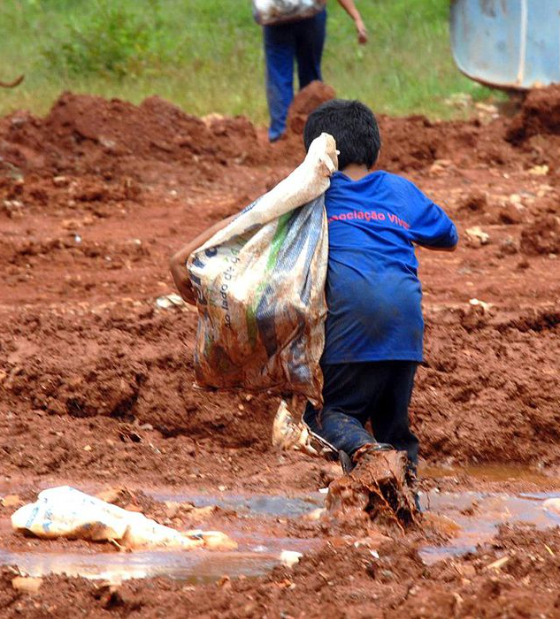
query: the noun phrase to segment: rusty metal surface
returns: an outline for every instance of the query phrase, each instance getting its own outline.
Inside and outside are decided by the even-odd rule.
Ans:
[[[524,90],[553,83],[560,82],[560,0],[455,0],[451,2],[450,22],[451,42],[454,59],[459,69],[469,77],[482,83],[502,88]]]

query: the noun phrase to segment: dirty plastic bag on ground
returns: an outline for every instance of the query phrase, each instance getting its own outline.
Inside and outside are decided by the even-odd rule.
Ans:
[[[63,486],[42,491],[35,503],[23,506],[12,515],[11,521],[14,530],[33,534],[42,538],[53,538],[62,537],[95,541],[112,541],[125,548],[135,548],[158,547],[188,549],[207,546],[213,547],[232,548],[237,545],[224,534],[217,532],[192,531],[183,533],[149,519],[142,514],[126,510],[79,491],[69,486]]]
[[[327,310],[324,290],[327,270],[328,237],[323,195],[330,185],[329,177],[337,166],[336,145],[331,135],[323,134],[313,142],[303,163],[271,191],[258,199],[229,224],[190,256],[187,264],[197,296],[199,319],[195,359],[196,381],[203,387],[228,388],[244,388],[251,391],[273,390],[279,393],[301,394],[318,407],[322,402],[322,375],[319,363],[324,347],[324,322]]]
[[[317,14],[322,11],[326,4],[326,0],[253,0],[253,14],[256,21],[262,25],[274,25],[309,18]]]

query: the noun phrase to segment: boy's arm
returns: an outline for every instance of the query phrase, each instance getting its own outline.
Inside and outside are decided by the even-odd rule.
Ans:
[[[410,227],[409,232],[411,243],[435,251],[453,252],[457,246],[459,239],[456,227],[445,211],[426,196],[411,182],[399,177],[397,188],[400,192],[405,206]]]
[[[457,249],[458,243],[455,243],[454,245],[446,247],[438,247],[427,245],[421,244],[417,244],[422,248],[434,251],[447,252],[453,252]]]
[[[189,256],[197,249],[205,243],[219,231],[226,227],[237,215],[237,213],[215,224],[199,235],[174,254],[170,261],[170,268],[176,286],[182,298],[188,303],[192,305],[196,305],[196,298],[186,265]]]
[[[358,10],[355,5],[354,0],[338,0],[339,3],[349,16],[354,20],[356,28],[358,35],[358,42],[361,44],[365,44],[368,39],[368,33],[364,23]]]
[[[440,207],[432,203],[428,209],[428,214],[423,218],[424,228],[420,233],[417,231],[413,242],[419,246],[432,251],[447,252],[454,252],[458,244],[458,233],[455,225]]]

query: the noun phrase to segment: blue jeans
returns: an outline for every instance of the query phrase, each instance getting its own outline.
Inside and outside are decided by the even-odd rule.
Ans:
[[[363,446],[374,441],[391,444],[395,449],[406,451],[412,468],[415,469],[418,461],[418,439],[410,429],[408,411],[418,362],[408,361],[383,361],[323,365],[324,383],[323,393],[324,405],[323,410],[316,410],[308,403],[304,416],[305,421],[313,432],[322,437],[337,449],[342,450],[351,455]],[[373,436],[364,428],[368,420],[372,426]]]
[[[291,23],[264,27],[264,45],[266,65],[266,88],[270,119],[269,138],[272,142],[277,139],[285,132],[288,109],[293,99],[294,60],[297,60],[298,77],[300,90],[314,80],[321,80],[321,61],[325,38],[327,14],[324,10],[313,17]]]

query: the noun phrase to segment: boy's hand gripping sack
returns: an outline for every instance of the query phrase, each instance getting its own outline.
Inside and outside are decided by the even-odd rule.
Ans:
[[[236,218],[190,256],[187,265],[196,292],[199,317],[195,361],[197,383],[202,387],[243,388],[252,391],[272,390],[278,393],[300,394],[320,406],[323,380],[319,363],[324,347],[324,322],[327,310],[324,290],[327,270],[328,236],[323,194],[337,165],[336,146],[331,135],[323,134],[313,142],[303,163],[276,187],[249,206]]]

